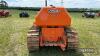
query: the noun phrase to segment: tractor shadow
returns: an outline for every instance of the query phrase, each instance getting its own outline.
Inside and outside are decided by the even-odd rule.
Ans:
[[[68,50],[64,51],[64,52],[59,49],[61,48],[55,47],[44,47],[42,48],[38,51],[29,53],[29,56],[84,56],[82,52],[72,51],[74,50]]]

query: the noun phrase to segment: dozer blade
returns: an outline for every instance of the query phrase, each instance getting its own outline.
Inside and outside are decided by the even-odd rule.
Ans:
[[[29,52],[31,52],[35,51],[39,49],[39,29],[36,27],[32,26],[28,32],[27,37],[27,45]]]

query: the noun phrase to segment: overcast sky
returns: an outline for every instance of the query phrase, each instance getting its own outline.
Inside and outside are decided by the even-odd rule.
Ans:
[[[63,0],[63,4],[61,4],[61,0],[48,0],[48,5],[52,5],[50,4],[57,6],[63,6],[67,8],[100,8],[100,0]],[[46,0],[4,0],[7,1],[9,6],[14,6],[27,7],[44,7],[45,6],[45,2],[44,1]]]

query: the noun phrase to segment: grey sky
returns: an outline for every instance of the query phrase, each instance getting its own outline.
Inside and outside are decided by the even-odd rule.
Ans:
[[[48,0],[48,5],[51,5],[52,4],[56,6],[63,6],[67,8],[100,8],[100,0],[63,0],[63,5],[61,4],[61,0]],[[27,7],[43,7],[45,5],[44,1],[46,0],[4,0],[8,2],[9,6],[14,6]]]

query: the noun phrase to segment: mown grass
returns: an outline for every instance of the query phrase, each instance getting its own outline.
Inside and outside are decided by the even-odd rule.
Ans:
[[[30,56],[28,55],[33,56],[90,56],[88,55],[95,56],[100,56],[99,52],[98,54],[92,54],[82,53],[74,52],[74,53],[69,51],[68,53],[68,51],[64,52],[58,50],[60,49],[53,47],[48,47],[50,48],[46,47],[44,48],[40,51],[39,51],[29,54],[27,49],[27,45],[26,42],[27,44],[26,38],[27,40],[27,35],[26,37],[28,29],[32,26],[34,20],[34,16],[35,16],[37,12],[32,11],[28,11],[30,15],[30,17],[28,18],[19,18],[19,13],[22,11],[16,10],[11,10],[11,12],[12,16],[7,18],[0,18],[0,56]],[[77,30],[79,37],[80,48],[96,48],[96,51],[100,52],[100,47],[99,49],[100,45],[100,25],[99,21],[100,23],[100,18],[98,17],[94,18],[96,19],[92,19],[88,18],[90,19],[82,18],[81,15],[83,14],[79,13],[70,13],[72,18],[72,27],[73,27]]]
[[[32,25],[33,20],[34,22],[34,17],[33,19],[34,15],[35,12],[31,11],[29,11],[29,12],[31,16],[32,17],[26,18],[19,18],[19,13],[22,11],[16,11],[18,10],[14,11],[11,10],[11,12],[12,16],[7,18],[0,18],[0,56],[26,56],[27,54],[28,53],[24,51],[27,50],[26,47],[26,35],[28,30]]]

